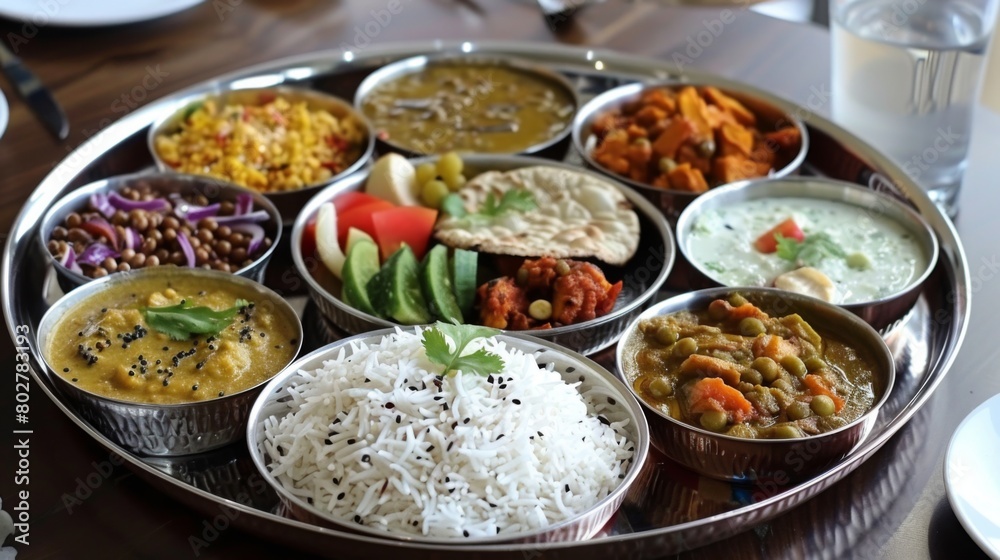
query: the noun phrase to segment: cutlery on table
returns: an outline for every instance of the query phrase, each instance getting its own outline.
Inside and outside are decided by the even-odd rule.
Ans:
[[[5,74],[20,96],[36,116],[53,135],[62,140],[68,136],[69,130],[69,124],[65,114],[48,89],[44,87],[37,77],[25,66],[21,60],[4,45],[0,43],[0,70]]]

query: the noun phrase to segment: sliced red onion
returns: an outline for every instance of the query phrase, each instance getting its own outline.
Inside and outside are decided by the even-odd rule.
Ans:
[[[202,207],[201,206],[189,205],[183,209],[183,215],[181,209],[177,210],[177,214],[192,223],[196,223],[202,219],[216,216],[221,206],[218,202],[210,205]]]
[[[119,257],[119,253],[113,249],[102,243],[93,243],[86,248],[83,252],[76,260],[80,263],[86,264],[90,266],[100,266],[103,261],[109,257],[114,258]]]
[[[121,240],[118,239],[115,229],[108,221],[100,217],[94,217],[81,224],[81,228],[95,236],[104,236],[112,245],[117,250],[120,246]]]
[[[78,264],[74,248],[72,246],[68,246],[66,251],[60,259],[59,263],[66,268],[74,272],[82,274],[83,272]]]
[[[115,192],[111,192],[107,198],[110,205],[119,210],[128,211],[136,209],[154,212],[166,211],[169,206],[167,201],[162,198],[155,198],[150,200],[136,201],[128,199]]]
[[[235,210],[235,215],[243,215],[251,213],[253,210],[253,197],[249,194],[244,193],[238,195],[236,199]]]
[[[136,250],[140,248],[143,242],[142,238],[136,230],[130,227],[125,228],[126,233],[124,243],[126,248]]]
[[[111,218],[117,209],[109,202],[108,196],[103,193],[96,193],[91,195],[90,200],[91,205],[107,218]]]
[[[178,242],[187,260],[187,266],[191,267],[195,267],[196,263],[196,259],[194,250],[190,243],[187,236],[183,231],[178,231],[177,238]]]
[[[263,222],[268,220],[270,217],[265,210],[259,210],[241,215],[221,216],[215,217],[215,221],[220,225],[231,225],[243,223]]]
[[[251,256],[260,248],[265,236],[264,228],[257,224],[251,223],[237,223],[230,226],[232,230],[251,235],[250,243],[247,248],[247,254]]]

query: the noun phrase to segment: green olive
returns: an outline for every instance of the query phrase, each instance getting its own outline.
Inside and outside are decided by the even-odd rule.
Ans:
[[[718,299],[711,302],[708,307],[708,314],[713,320],[720,321],[725,320],[729,315],[729,309],[730,309],[725,300]]]
[[[738,327],[741,334],[748,337],[754,337],[766,333],[766,328],[762,321],[753,317],[745,317],[740,322]]]
[[[805,360],[804,363],[806,367],[809,372],[814,372],[822,370],[827,366],[826,362],[821,358],[817,356],[813,356]]]
[[[741,374],[741,381],[748,383],[752,385],[763,385],[763,377],[762,373],[755,369],[747,368]]]
[[[698,343],[692,337],[685,337],[676,342],[673,347],[673,352],[675,356],[685,358],[697,352],[698,350]]]
[[[669,346],[677,341],[679,337],[678,333],[673,329],[666,326],[657,328],[655,334],[656,341],[661,344]]]
[[[709,430],[717,432],[723,430],[728,423],[728,418],[725,412],[721,411],[709,411],[702,414],[700,418],[700,422],[703,427]]]
[[[738,293],[731,293],[728,298],[729,303],[734,307],[738,307],[750,302],[742,295]]]
[[[648,390],[655,398],[663,398],[671,396],[673,393],[673,387],[665,377],[658,377],[649,383]]]
[[[678,165],[674,159],[667,157],[660,158],[658,163],[660,171],[663,173],[669,173],[673,171]]]
[[[761,374],[764,382],[771,383],[780,376],[779,367],[775,361],[768,357],[758,357],[752,362],[752,367]]]
[[[858,270],[868,270],[871,266],[871,261],[864,253],[852,253],[846,257],[846,262],[849,267]]]
[[[639,137],[633,139],[633,144],[644,148],[646,147],[650,147],[651,143],[649,139],[645,137]]]
[[[801,401],[797,401],[790,404],[787,409],[787,417],[791,420],[799,420],[811,416],[812,412],[809,405],[806,403]]]
[[[833,415],[835,413],[836,407],[833,399],[826,395],[818,395],[813,398],[810,405],[812,410],[818,415],[824,417]]]
[[[772,428],[771,435],[775,438],[788,439],[802,437],[802,433],[794,424],[778,424]]]
[[[529,270],[526,268],[519,268],[516,275],[516,283],[521,286],[525,286],[528,282],[530,274]]]
[[[786,355],[781,360],[781,365],[790,373],[796,377],[800,378],[806,375],[807,371],[806,366],[801,359],[793,355]]]

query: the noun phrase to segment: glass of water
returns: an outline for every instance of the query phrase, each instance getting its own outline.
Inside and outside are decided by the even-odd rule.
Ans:
[[[830,0],[832,43],[832,112],[835,121],[896,160],[907,174],[926,189],[932,200],[953,218],[957,212],[957,197],[965,167],[972,124],[972,113],[977,99],[990,36],[996,21],[999,0]]]

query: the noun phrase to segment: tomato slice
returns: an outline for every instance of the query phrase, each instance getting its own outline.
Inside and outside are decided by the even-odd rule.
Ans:
[[[361,206],[378,202],[387,202],[380,198],[361,192],[353,191],[344,193],[338,196],[333,200],[338,216],[343,214],[348,211]]]
[[[316,221],[314,220],[308,222],[303,230],[300,247],[303,257],[310,258],[314,256],[316,251]]]
[[[374,236],[380,248],[382,258],[386,259],[404,243],[410,247],[418,260],[422,259],[427,249],[437,216],[438,211],[423,207],[411,206],[409,207],[397,207],[376,212],[372,216],[376,234]]]
[[[757,250],[763,253],[774,253],[777,249],[777,242],[776,235],[780,235],[786,238],[791,238],[801,242],[804,240],[804,233],[798,225],[792,218],[788,218],[763,234],[754,243]]]
[[[349,210],[342,212],[338,209],[337,214],[337,220],[338,240],[342,248],[346,245],[346,239],[348,231],[351,227],[357,228],[372,236],[377,242],[378,238],[372,219],[373,214],[377,212],[395,208],[393,204],[376,198],[376,201],[351,207]]]

